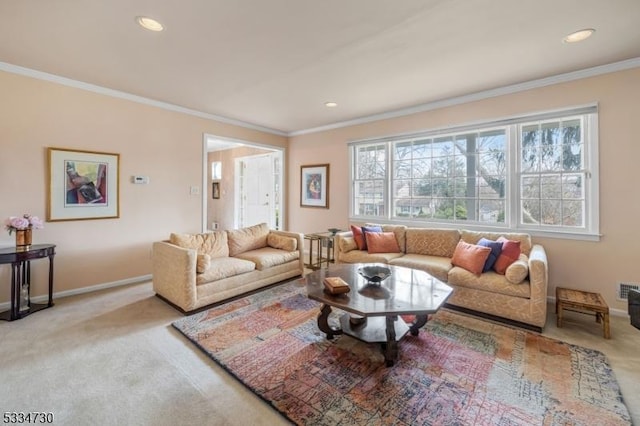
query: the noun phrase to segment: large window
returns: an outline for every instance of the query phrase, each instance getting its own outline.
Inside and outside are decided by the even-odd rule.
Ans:
[[[597,181],[594,177],[597,165],[597,151],[596,106],[498,121],[484,125],[394,138],[352,143],[352,219],[375,220],[413,224],[423,222],[432,222],[459,227],[487,227],[555,233],[597,234]]]

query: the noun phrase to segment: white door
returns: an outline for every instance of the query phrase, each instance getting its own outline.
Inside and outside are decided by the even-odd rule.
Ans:
[[[271,229],[275,229],[275,219],[272,213],[275,201],[273,192],[274,184],[274,176],[271,155],[259,155],[261,156],[245,157],[239,160],[239,164],[240,170],[238,183],[241,191],[238,191],[240,197],[239,220],[239,227],[245,227],[261,223],[267,223]]]

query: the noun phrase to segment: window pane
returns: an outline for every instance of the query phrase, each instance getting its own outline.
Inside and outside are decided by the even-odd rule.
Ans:
[[[561,199],[561,179],[560,175],[544,175],[540,177],[540,197],[544,199]]]
[[[562,226],[579,227],[584,223],[584,215],[585,205],[583,201],[565,201],[563,204],[563,219]]]
[[[505,219],[505,204],[504,200],[479,200],[479,214],[478,221],[485,223],[504,223]]]
[[[584,189],[582,183],[583,181],[582,174],[565,174],[562,178],[562,199],[584,199]]]
[[[533,200],[522,200],[521,205],[521,223],[528,224],[540,224],[541,220],[541,214],[540,199],[535,199]]]
[[[561,201],[557,200],[540,200],[540,211],[541,223],[547,225],[562,225],[562,214]]]
[[[410,178],[412,174],[412,165],[411,161],[396,161],[394,164],[394,175],[396,179],[401,178]]]

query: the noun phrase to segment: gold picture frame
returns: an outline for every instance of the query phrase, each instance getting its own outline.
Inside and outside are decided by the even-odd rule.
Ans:
[[[47,221],[62,221],[119,218],[119,154],[58,148],[48,148],[48,184]]]

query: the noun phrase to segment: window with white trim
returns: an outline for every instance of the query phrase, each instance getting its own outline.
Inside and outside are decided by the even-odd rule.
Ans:
[[[493,228],[554,233],[597,235],[598,229],[597,145],[597,109],[596,105],[569,110],[514,118],[470,126],[351,143],[351,220],[395,222],[418,226],[426,222],[459,227]]]

